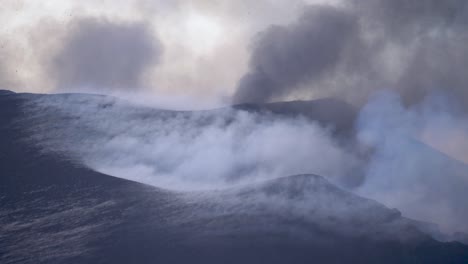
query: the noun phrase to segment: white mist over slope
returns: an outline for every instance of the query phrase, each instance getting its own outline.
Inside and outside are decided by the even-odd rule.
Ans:
[[[467,231],[468,208],[465,203],[468,186],[468,166],[430,147],[426,136],[437,132],[438,139],[455,140],[440,132],[455,129],[464,135],[468,135],[464,116],[457,111],[456,104],[444,96],[435,94],[416,106],[404,108],[398,95],[391,92],[383,92],[373,97],[361,111],[356,126],[358,140],[364,149],[369,149],[368,155],[362,155],[349,144],[337,140],[329,129],[310,119],[244,111],[234,108],[225,108],[207,111],[169,111],[140,106],[113,97],[77,94],[44,96],[31,101],[25,108],[30,117],[28,121],[31,139],[46,151],[59,152],[98,171],[123,178],[169,189],[190,191],[221,188],[291,175],[309,173],[321,175],[363,196],[374,199],[390,207],[400,209],[404,216],[439,224],[446,231]],[[363,181],[355,188],[345,184],[359,173]]]
[[[358,123],[359,132],[358,137],[365,144],[372,147],[375,151],[367,167],[365,183],[357,190],[360,194],[377,200],[389,206],[398,208],[407,216],[417,219],[436,222],[447,231],[468,230],[468,206],[466,206],[466,191],[468,187],[468,166],[428,146],[435,145],[450,146],[450,144],[461,145],[466,144],[468,136],[468,119],[457,111],[456,102],[441,94],[433,94],[425,99],[422,103],[410,108],[405,108],[397,94],[389,92],[383,92],[378,94],[362,109]],[[458,131],[460,137],[452,138],[453,131]],[[438,140],[433,143],[432,138]]]
[[[32,114],[34,126],[33,138],[47,150],[69,153],[79,161],[99,171],[124,178],[166,188],[180,190],[212,189],[232,184],[304,173],[313,173],[327,176],[336,180],[357,168],[359,162],[352,154],[338,144],[332,137],[330,132],[316,123],[304,118],[281,118],[266,114],[259,114],[228,108],[210,111],[184,112],[158,110],[140,107],[109,97],[82,95],[65,96],[59,95],[38,100],[27,108]]]

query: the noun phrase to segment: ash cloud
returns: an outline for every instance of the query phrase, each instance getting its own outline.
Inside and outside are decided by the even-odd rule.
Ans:
[[[390,32],[398,34],[392,38],[404,36],[410,38],[414,38],[414,30],[418,30],[420,33],[429,31],[434,27],[446,26],[451,27],[458,27],[467,22],[466,17],[466,1],[460,0],[449,0],[445,1],[429,0],[418,1],[414,0],[407,1],[403,0],[397,0],[393,1],[387,0],[367,0],[361,1],[353,0],[348,2],[348,7],[356,10],[358,14],[364,16],[376,25],[383,27]]]
[[[423,101],[425,97],[438,90],[443,91],[461,100],[465,105],[468,101],[468,78],[465,77],[464,70],[468,65],[468,48],[464,44],[468,39],[468,4],[464,1],[457,0],[441,1],[430,0],[418,1],[391,1],[382,0],[378,1],[362,1],[356,2],[358,13],[366,19],[367,27],[375,27],[376,34],[382,39],[383,47],[393,45],[397,46],[397,58],[403,59],[399,66],[404,68],[399,76],[389,83],[402,97],[405,104],[410,105]],[[409,59],[401,58],[404,53]]]
[[[311,81],[326,77],[328,73],[335,70],[346,47],[352,42],[357,30],[357,22],[356,17],[345,11],[330,6],[319,6],[310,9],[300,18],[298,22],[288,27],[280,26],[273,26],[259,36],[258,42],[255,43],[250,63],[250,71],[239,81],[239,85],[234,97],[235,102],[267,102],[287,95],[302,82]]]
[[[358,105],[363,105],[372,93],[383,88],[393,89],[401,95],[406,105],[418,104],[425,96],[436,90],[444,90],[463,100],[466,111],[468,103],[468,82],[465,71],[468,61],[468,49],[465,44],[468,37],[467,24],[468,20],[467,1],[437,1],[433,0],[413,1],[348,1],[340,6],[325,6],[311,5],[298,21],[288,26],[279,26],[273,27],[260,34],[254,43],[250,63],[250,69],[239,82],[233,98],[234,102],[264,102],[287,99],[291,97],[308,97],[333,96],[342,98]]]
[[[152,34],[150,28],[145,23],[112,21],[102,18],[79,18],[68,25],[67,32],[56,54],[47,54],[52,58],[49,73],[56,81],[58,88],[64,90],[76,90],[80,89],[93,90],[129,90],[141,88],[144,84],[141,76],[148,67],[158,62],[163,47]]]

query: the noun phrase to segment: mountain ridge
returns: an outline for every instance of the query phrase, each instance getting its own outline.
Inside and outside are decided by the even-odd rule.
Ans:
[[[7,263],[97,263],[152,263],[156,262],[199,263],[285,263],[308,263],[315,261],[326,263],[340,263],[347,261],[366,263],[410,263],[417,261],[428,263],[462,263],[468,260],[468,247],[458,243],[441,243],[419,230],[411,228],[414,222],[405,220],[395,211],[381,207],[374,207],[377,202],[363,203],[363,199],[343,191],[320,176],[303,174],[264,181],[255,184],[216,191],[198,192],[175,192],[118,178],[94,171],[58,152],[43,152],[23,138],[28,135],[16,120],[26,114],[22,107],[27,98],[7,95],[0,97],[0,146],[3,152],[0,156],[0,261]],[[407,240],[391,235],[396,230],[412,233]],[[356,217],[351,213],[359,207]],[[398,229],[407,225],[410,229]],[[372,231],[363,234],[360,230]]]

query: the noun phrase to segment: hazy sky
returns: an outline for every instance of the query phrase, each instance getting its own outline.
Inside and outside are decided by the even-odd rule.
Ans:
[[[186,1],[169,0],[95,1],[50,0],[46,1],[24,0],[3,0],[0,9],[0,87],[16,91],[45,92],[90,89],[105,92],[114,88],[151,91],[155,96],[175,95],[193,97],[197,100],[222,101],[231,96],[235,89],[238,81],[247,70],[247,64],[250,56],[249,45],[256,34],[273,24],[285,24],[295,20],[307,3],[300,1],[280,1],[276,0],[242,1],[210,0]],[[76,65],[69,65],[69,61],[74,61]],[[333,2],[316,0],[311,2]]]
[[[468,109],[468,81],[465,70],[468,66],[468,8],[465,0],[360,0],[295,0],[291,1],[269,0],[252,1],[206,0],[191,1],[187,0],[80,1],[54,0],[44,1],[22,0],[3,0],[0,12],[0,87],[17,91],[47,92],[84,90],[103,93],[122,92],[148,92],[153,98],[182,97],[198,104],[212,105],[222,103],[259,102],[314,98],[328,96],[338,97],[361,106],[374,91],[382,89],[394,89],[401,95],[406,105],[418,103],[428,94],[441,90],[461,101],[462,108]]]

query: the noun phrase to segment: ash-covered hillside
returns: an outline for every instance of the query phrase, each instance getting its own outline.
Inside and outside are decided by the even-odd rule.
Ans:
[[[336,185],[340,183],[340,174],[325,177],[309,174],[275,176],[282,171],[268,171],[264,165],[249,168],[249,163],[239,162],[245,169],[235,168],[236,174],[201,175],[193,166],[191,179],[155,153],[150,154],[157,158],[150,161],[156,169],[141,179],[136,166],[129,167],[130,160],[123,158],[111,162],[102,157],[114,151],[124,156],[131,154],[123,148],[113,148],[106,142],[119,137],[119,144],[129,144],[128,148],[145,146],[130,142],[132,137],[141,136],[147,145],[161,137],[167,139],[171,133],[180,133],[178,139],[184,139],[187,133],[194,142],[213,135],[213,140],[223,140],[219,132],[202,136],[205,130],[229,131],[229,127],[238,122],[245,122],[234,132],[249,137],[248,133],[241,134],[242,128],[251,131],[255,126],[248,122],[237,120],[229,108],[198,113],[165,111],[115,104],[128,104],[112,98],[90,95],[38,95],[3,92],[0,96],[0,189],[0,257],[3,263],[188,263],[341,263],[345,262],[366,263],[465,263],[468,259],[468,247],[458,242],[443,242],[434,225],[409,219],[395,209],[391,209],[375,201],[360,197]],[[329,138],[330,142],[341,136],[333,133],[337,126],[333,120],[318,120],[327,122],[326,129],[322,130],[323,125],[304,126],[290,132],[304,131]],[[92,158],[97,162],[107,162],[111,167],[121,163],[130,175],[120,178],[96,171],[104,169],[93,163]],[[266,108],[267,117],[256,120],[255,125],[269,119],[265,130],[259,130],[255,136],[283,125],[285,116],[276,117],[274,112]],[[203,163],[180,156],[174,163],[190,163],[216,167],[223,157],[218,153]],[[142,130],[135,129],[135,123],[125,123],[128,114],[142,126],[150,126]],[[111,113],[117,119],[95,126]],[[196,153],[188,140],[184,146],[189,155]],[[301,157],[297,150],[285,154],[295,157]],[[164,177],[176,177],[180,175],[184,177],[164,182]],[[171,148],[166,146],[167,156],[174,158]],[[303,122],[307,117],[295,117],[291,120]],[[138,159],[151,156],[136,152]],[[100,102],[90,109],[89,101]],[[251,158],[262,157],[263,153],[256,153]],[[175,121],[182,126],[168,127]],[[194,184],[210,180],[213,184]],[[310,170],[320,168],[315,164],[311,164]],[[276,137],[276,144],[282,144],[281,138]],[[129,142],[121,141],[128,134]],[[85,109],[78,106],[87,104]]]

